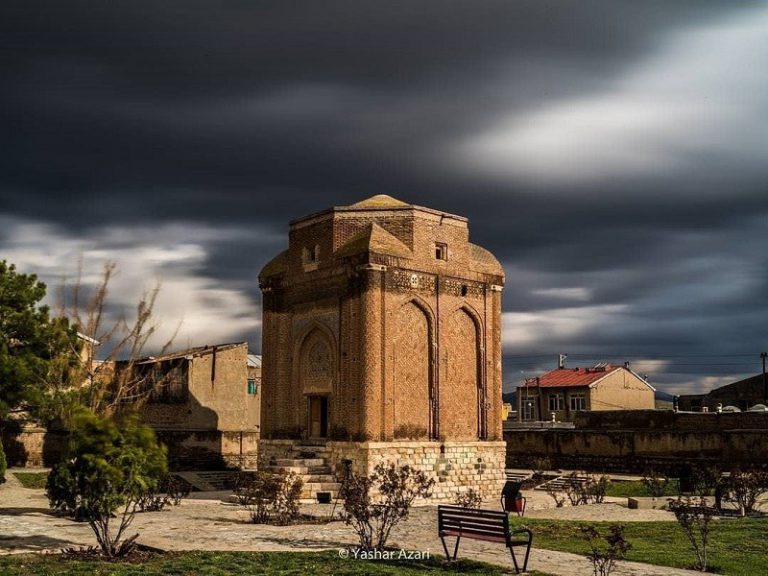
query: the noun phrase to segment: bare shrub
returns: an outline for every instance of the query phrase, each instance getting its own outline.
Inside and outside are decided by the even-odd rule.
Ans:
[[[751,514],[754,510],[760,495],[768,489],[768,472],[757,470],[743,470],[736,468],[730,472],[730,476],[725,484],[725,488],[727,492],[726,499],[736,504],[742,517]]]
[[[303,483],[302,479],[295,472],[290,472],[286,474],[282,473],[278,475],[279,481],[275,501],[273,505],[273,523],[280,525],[286,525],[291,523],[299,517],[299,499]]]
[[[605,475],[598,476],[590,475],[585,485],[585,497],[587,502],[598,503],[604,502],[608,485],[610,482],[610,478]]]
[[[378,464],[369,476],[352,473],[342,487],[341,496],[344,501],[343,518],[348,525],[352,525],[358,535],[360,547],[365,550],[383,550],[392,529],[402,520],[408,517],[411,506],[416,498],[426,498],[430,496],[434,480],[427,477],[425,473],[408,466],[397,467],[393,464],[388,465]],[[374,490],[379,494],[376,498],[371,494]]]
[[[180,504],[181,500],[189,495],[191,491],[191,486],[184,480],[170,474],[156,486],[148,486],[138,499],[137,504],[138,510],[142,512],[150,512],[161,511],[167,506],[176,506]]]
[[[679,497],[675,500],[670,498],[668,507],[674,514],[683,531],[688,539],[695,557],[694,570],[707,571],[709,537],[711,528],[710,524],[716,511],[706,505],[706,499],[701,496],[695,500],[688,497]]]
[[[552,465],[551,460],[547,457],[537,457],[532,459],[531,463],[531,467],[533,474],[533,478],[537,480],[541,480],[545,476],[545,472],[551,469]]]
[[[641,481],[653,497],[659,498],[664,496],[670,483],[670,479],[667,475],[652,468],[649,468],[644,471]]]
[[[565,477],[564,491],[565,495],[572,506],[576,506],[587,503],[586,494],[583,481],[576,472],[572,472]]]
[[[248,505],[253,484],[255,480],[255,472],[251,471],[238,471],[235,476],[234,481],[233,491],[238,504],[244,506]]]
[[[296,473],[283,471],[273,472],[259,470],[259,471],[240,474],[236,480],[235,493],[239,503],[247,507],[253,523],[260,524],[267,523],[281,525],[286,525],[295,521],[299,516],[299,499],[303,483],[300,477]]]
[[[480,493],[473,488],[470,488],[457,494],[453,502],[458,506],[469,508],[478,508],[482,505],[483,499]]]
[[[268,523],[270,518],[273,504],[277,498],[278,484],[278,479],[276,475],[268,472],[260,470],[253,475],[248,483],[244,486],[240,496],[240,500],[248,508],[252,522],[257,524]]]
[[[694,494],[701,498],[711,495],[715,490],[721,480],[721,471],[720,467],[713,465],[699,464],[701,465],[694,465],[691,470],[691,480]]]
[[[624,559],[627,553],[631,548],[631,544],[624,539],[623,528],[618,525],[610,526],[608,534],[601,535],[594,526],[589,526],[581,528],[582,532],[590,547],[590,552],[587,556],[592,563],[594,576],[609,576],[615,565],[616,561]]]
[[[554,488],[548,488],[546,491],[549,496],[553,498],[556,507],[558,508],[563,507],[567,498],[565,494]]]
[[[190,495],[192,487],[188,482],[183,479],[173,475],[170,475],[165,486],[166,495],[172,505],[179,505],[182,499],[186,498]]]
[[[604,501],[608,485],[610,481],[608,476],[587,475],[584,473],[573,472],[565,477],[564,491],[565,496],[572,506],[593,503],[601,503]]]

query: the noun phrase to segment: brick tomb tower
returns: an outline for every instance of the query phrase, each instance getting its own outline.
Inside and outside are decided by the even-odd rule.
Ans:
[[[505,277],[502,267],[490,252],[470,242],[467,218],[408,204],[382,194],[349,206],[336,207],[291,221],[288,248],[269,262],[258,276],[263,294],[262,395],[260,455],[264,462],[313,460],[296,464],[322,465],[339,477],[344,459],[351,461],[353,470],[367,473],[379,462],[407,463],[429,472],[436,479],[434,499],[449,500],[464,487],[478,488],[488,497],[498,497],[503,481],[505,446],[502,440],[501,387],[501,292]]]

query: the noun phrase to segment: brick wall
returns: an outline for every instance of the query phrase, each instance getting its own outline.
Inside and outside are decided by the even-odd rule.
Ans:
[[[330,437],[339,440],[390,440],[420,437],[449,440],[501,439],[501,292],[504,271],[490,253],[470,244],[466,218],[394,202],[384,209],[341,207],[292,222],[286,266],[267,265],[259,279],[264,294],[263,337],[263,390],[262,433],[266,439],[306,437],[308,432],[308,394],[322,394],[328,396]],[[321,387],[310,367],[312,352],[303,348],[308,331],[316,329],[330,348],[331,367]],[[364,245],[362,251],[345,251],[350,240],[355,244],[372,221],[377,224],[377,245]],[[318,260],[308,267],[302,256],[310,246],[319,247]],[[447,260],[436,257],[437,242],[447,245]],[[395,245],[397,254],[386,252]]]

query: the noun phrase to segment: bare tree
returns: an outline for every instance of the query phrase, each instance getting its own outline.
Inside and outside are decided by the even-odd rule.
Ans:
[[[52,405],[49,412],[67,422],[75,407],[84,406],[97,414],[107,415],[115,413],[122,406],[139,404],[145,401],[154,389],[164,384],[163,379],[149,371],[137,369],[137,364],[146,359],[145,349],[159,326],[154,315],[154,309],[161,287],[159,283],[141,296],[135,308],[135,313],[129,317],[122,315],[113,320],[108,313],[110,286],[117,269],[115,262],[106,262],[103,268],[100,280],[94,289],[88,290],[83,284],[81,262],[75,283],[70,287],[64,281],[59,290],[59,316],[68,318],[77,331],[77,338],[71,338],[69,348],[53,365],[49,375]],[[161,347],[160,356],[168,351],[180,327],[180,322],[170,339]]]

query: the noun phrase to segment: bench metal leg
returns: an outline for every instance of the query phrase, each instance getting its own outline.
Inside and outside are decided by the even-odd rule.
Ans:
[[[514,551],[514,549],[515,548],[511,547],[509,548],[511,555],[515,571],[518,575],[521,572],[518,565],[516,557]]]
[[[523,562],[522,571],[518,564],[514,550],[514,546],[509,547],[516,573],[524,572],[527,571],[527,567],[529,559],[531,549],[532,545],[532,537],[526,545],[526,548]]]
[[[462,537],[458,536],[456,539],[455,547],[454,549],[453,560],[456,560],[457,558],[457,554],[459,546],[460,538]]]
[[[445,539],[445,537],[444,536],[440,536],[441,541],[443,546],[446,557],[446,558],[450,560],[451,558],[450,554],[449,554]]]
[[[456,540],[453,555],[450,554],[444,536],[440,536],[441,541],[443,546],[446,557],[449,560],[457,560],[457,554],[459,546],[460,538],[461,537],[457,537]]]

